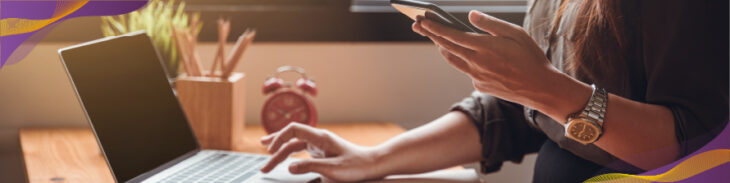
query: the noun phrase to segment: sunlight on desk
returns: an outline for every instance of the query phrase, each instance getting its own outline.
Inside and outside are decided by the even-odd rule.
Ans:
[[[85,128],[29,128],[20,130],[20,138],[22,151],[26,167],[28,181],[32,183],[41,182],[113,182],[113,177],[99,148],[91,129]],[[337,123],[335,124],[323,124],[317,127],[329,130],[356,144],[367,146],[373,146],[381,143],[405,131],[405,129],[391,123]],[[267,154],[265,147],[259,143],[259,139],[266,134],[260,125],[248,125],[243,136],[245,145],[234,151],[263,154]],[[305,158],[309,156],[305,153],[298,153],[293,157]],[[396,176],[393,178],[404,179],[408,177]],[[460,174],[466,174],[462,170]],[[461,169],[460,167],[450,169]],[[428,178],[429,174],[423,176]]]

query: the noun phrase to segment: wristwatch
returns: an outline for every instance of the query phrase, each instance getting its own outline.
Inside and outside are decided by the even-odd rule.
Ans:
[[[593,91],[589,100],[585,108],[581,111],[575,113],[568,116],[567,122],[565,125],[565,136],[578,142],[584,145],[590,144],[598,140],[603,131],[602,127],[607,107],[607,94],[605,90],[606,89],[598,88],[594,85],[591,85]]]

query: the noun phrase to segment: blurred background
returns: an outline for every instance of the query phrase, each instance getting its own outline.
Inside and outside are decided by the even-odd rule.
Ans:
[[[389,6],[388,0],[186,0],[186,12],[200,12],[203,24],[199,38],[201,58],[213,58],[216,49],[217,29],[215,20],[220,17],[230,17],[232,26],[227,49],[246,28],[256,28],[257,34],[255,42],[246,52],[236,71],[246,73],[246,124],[257,124],[265,97],[260,91],[263,81],[281,65],[293,65],[302,67],[316,80],[320,93],[314,100],[319,113],[320,123],[377,122],[391,122],[408,129],[422,125],[446,113],[451,105],[467,96],[473,90],[469,79],[448,65],[438,53],[435,46],[410,30],[412,21]],[[98,17],[82,17],[68,20],[56,26],[32,52],[21,62],[3,67],[0,72],[0,174],[1,182],[25,182],[25,176],[17,129],[31,127],[84,127],[88,125],[82,110],[58,57],[57,50],[68,46],[103,37],[100,27],[102,20]],[[526,0],[432,0],[465,21],[466,13],[474,8],[516,24],[521,24],[528,7]],[[535,155],[530,155],[519,165],[507,163],[500,172],[484,176],[487,182],[531,182]],[[208,63],[212,59],[202,59]]]

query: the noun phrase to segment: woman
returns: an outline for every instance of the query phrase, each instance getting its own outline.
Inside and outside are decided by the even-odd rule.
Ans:
[[[451,112],[425,125],[402,134],[376,147],[361,147],[348,142],[326,131],[301,125],[291,125],[281,131],[262,138],[274,158],[261,170],[266,173],[293,152],[308,149],[315,158],[293,163],[289,168],[292,173],[316,172],[336,181],[355,181],[381,178],[388,175],[420,173],[480,160],[483,173],[498,171],[503,161],[519,162],[526,153],[539,152],[534,174],[534,182],[578,182],[602,173],[613,172],[637,173],[662,166],[694,151],[710,139],[728,122],[728,30],[727,1],[632,1],[535,0],[530,2],[523,28],[476,11],[469,12],[469,23],[492,35],[460,32],[421,17],[412,27],[414,31],[433,40],[448,63],[471,78],[476,92],[453,106]]]

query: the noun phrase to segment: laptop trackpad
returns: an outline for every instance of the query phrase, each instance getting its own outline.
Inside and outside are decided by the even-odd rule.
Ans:
[[[315,173],[311,173],[295,175],[290,173],[288,169],[290,163],[297,160],[292,159],[288,159],[280,164],[270,172],[259,177],[259,179],[254,182],[261,182],[265,183],[269,182],[274,183],[297,183],[308,182],[312,180],[316,179],[320,177],[320,175]]]

